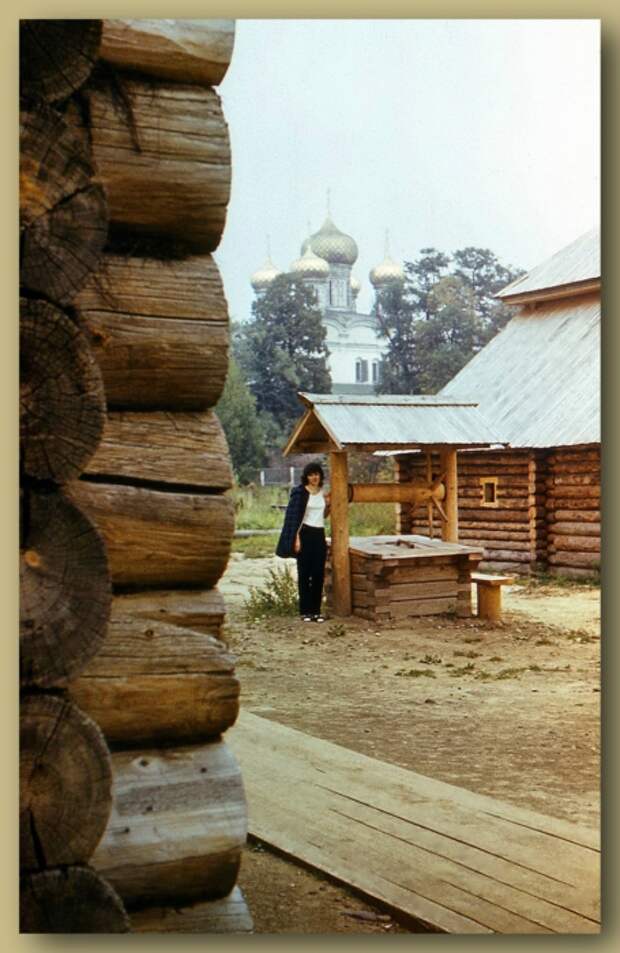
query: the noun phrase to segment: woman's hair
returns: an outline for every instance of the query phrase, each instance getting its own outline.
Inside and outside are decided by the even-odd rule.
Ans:
[[[324,472],[322,466],[317,462],[310,462],[304,467],[301,478],[301,482],[304,488],[307,484],[309,476],[314,473],[318,473],[320,477],[320,481],[319,486],[323,487],[324,479]]]

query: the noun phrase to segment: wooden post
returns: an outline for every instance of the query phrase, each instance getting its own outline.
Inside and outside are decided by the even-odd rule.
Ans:
[[[346,452],[330,452],[331,489],[331,558],[334,614],[338,616],[347,616],[351,614],[351,583],[349,545],[348,502],[348,464]]]
[[[458,542],[458,489],[457,466],[457,451],[454,447],[440,450],[440,469],[446,474],[445,481],[445,497],[444,506],[448,519],[442,523],[442,539],[447,542]]]

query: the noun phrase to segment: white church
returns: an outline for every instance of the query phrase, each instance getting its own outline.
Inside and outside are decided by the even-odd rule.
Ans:
[[[371,394],[380,379],[382,357],[387,347],[387,340],[381,335],[375,316],[356,311],[356,301],[361,285],[352,274],[352,268],[358,257],[358,247],[354,239],[337,228],[329,214],[321,228],[304,241],[301,247],[301,256],[291,264],[288,273],[299,277],[315,291],[327,333],[328,365],[332,381],[332,392],[336,394]],[[386,258],[370,271],[369,279],[376,292],[395,282],[401,282],[405,279],[402,267],[390,258],[386,248]],[[280,272],[268,256],[266,263],[251,276],[251,284],[257,296],[262,295]]]

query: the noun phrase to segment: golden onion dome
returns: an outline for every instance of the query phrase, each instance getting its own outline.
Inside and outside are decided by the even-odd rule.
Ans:
[[[357,245],[354,239],[337,228],[328,215],[320,230],[305,240],[301,248],[302,255],[310,245],[314,253],[331,264],[341,263],[351,265],[355,263],[359,254]]]
[[[290,274],[304,278],[324,279],[328,277],[330,273],[329,265],[324,259],[316,255],[309,244],[302,256],[294,261],[290,267]]]
[[[265,290],[277,276],[281,274],[271,260],[269,255],[264,265],[253,274],[251,278],[251,285],[255,291]]]
[[[351,275],[350,282],[350,286],[352,294],[356,298],[361,288],[361,285],[358,279]]]
[[[382,262],[370,271],[369,276],[370,282],[376,289],[383,288],[394,283],[402,283],[404,280],[404,272],[402,266],[397,263],[388,255]]]

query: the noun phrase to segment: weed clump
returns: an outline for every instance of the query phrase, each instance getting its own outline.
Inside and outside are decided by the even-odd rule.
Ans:
[[[293,616],[298,614],[298,600],[297,583],[289,567],[285,565],[282,569],[277,567],[269,569],[268,578],[261,587],[251,586],[249,595],[244,604],[245,617],[251,621],[257,621],[268,616]]]

